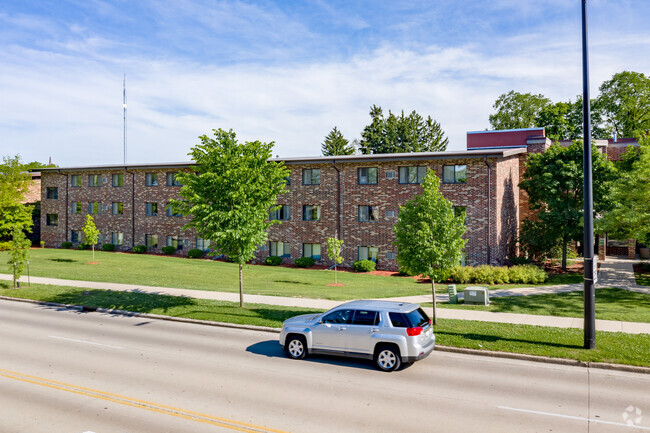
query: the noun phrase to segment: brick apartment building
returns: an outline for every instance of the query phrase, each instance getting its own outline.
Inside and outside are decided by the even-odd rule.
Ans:
[[[327,238],[337,236],[345,241],[342,252],[345,266],[351,266],[354,261],[368,258],[376,261],[378,269],[397,269],[393,225],[397,222],[399,206],[422,191],[421,183],[427,169],[432,169],[441,180],[441,192],[455,207],[465,211],[467,228],[466,263],[470,265],[503,263],[515,250],[515,239],[522,220],[528,213],[527,199],[518,186],[527,154],[544,151],[551,145],[542,128],[519,130],[469,132],[466,151],[398,154],[389,154],[281,159],[291,171],[287,187],[289,192],[278,197],[281,208],[269,216],[283,222],[270,228],[268,244],[260,247],[255,260],[260,261],[269,255],[283,256],[287,263],[304,256],[314,257],[319,264],[332,265],[326,258]],[[41,239],[50,247],[59,246],[63,241],[79,242],[86,213],[92,214],[101,233],[100,243],[114,243],[118,249],[127,250],[136,245],[147,245],[151,251],[159,252],[163,246],[175,246],[181,255],[193,248],[208,249],[209,242],[199,238],[193,230],[182,230],[189,217],[173,214],[167,208],[170,199],[177,198],[180,186],[175,180],[174,173],[191,169],[192,163],[143,164],[41,169]],[[599,148],[618,159],[621,146],[600,139]]]

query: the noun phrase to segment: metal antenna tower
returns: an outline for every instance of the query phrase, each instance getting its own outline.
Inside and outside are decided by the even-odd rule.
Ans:
[[[124,148],[123,153],[124,163],[126,166],[127,160],[127,108],[126,85],[126,81],[125,74],[124,72],[123,85],[123,122],[124,120],[123,127],[123,144]]]

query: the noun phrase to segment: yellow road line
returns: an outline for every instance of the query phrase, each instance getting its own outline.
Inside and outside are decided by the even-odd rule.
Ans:
[[[0,376],[7,378],[81,395],[104,400],[124,405],[169,415],[192,421],[214,425],[236,431],[248,433],[288,433],[283,431],[264,427],[228,419],[186,410],[111,393],[73,385],[65,383],[2,369],[0,369]]]

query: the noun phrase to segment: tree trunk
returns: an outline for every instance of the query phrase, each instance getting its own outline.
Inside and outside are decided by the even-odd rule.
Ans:
[[[336,264],[334,268],[335,270],[335,285],[339,284],[337,282],[337,268]]]
[[[94,255],[94,243],[92,246],[92,261],[95,262]]]
[[[433,315],[432,319],[433,325],[437,325],[438,324],[437,317],[437,306],[435,290],[435,285],[434,278],[432,275],[431,279],[432,285],[433,309]]]
[[[568,243],[566,235],[563,236],[562,256],[562,270],[565,271],[567,270],[567,249]]]
[[[239,265],[239,283],[240,303],[240,307],[242,308],[244,307],[243,290],[243,273],[242,269],[243,267],[241,263]]]

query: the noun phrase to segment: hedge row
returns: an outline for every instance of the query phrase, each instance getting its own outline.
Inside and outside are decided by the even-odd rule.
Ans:
[[[484,265],[474,267],[457,267],[452,269],[450,277],[453,282],[464,284],[472,283],[485,284],[537,284],[542,283],[547,280],[548,276],[544,270],[533,265],[523,265],[508,267],[499,267]]]

